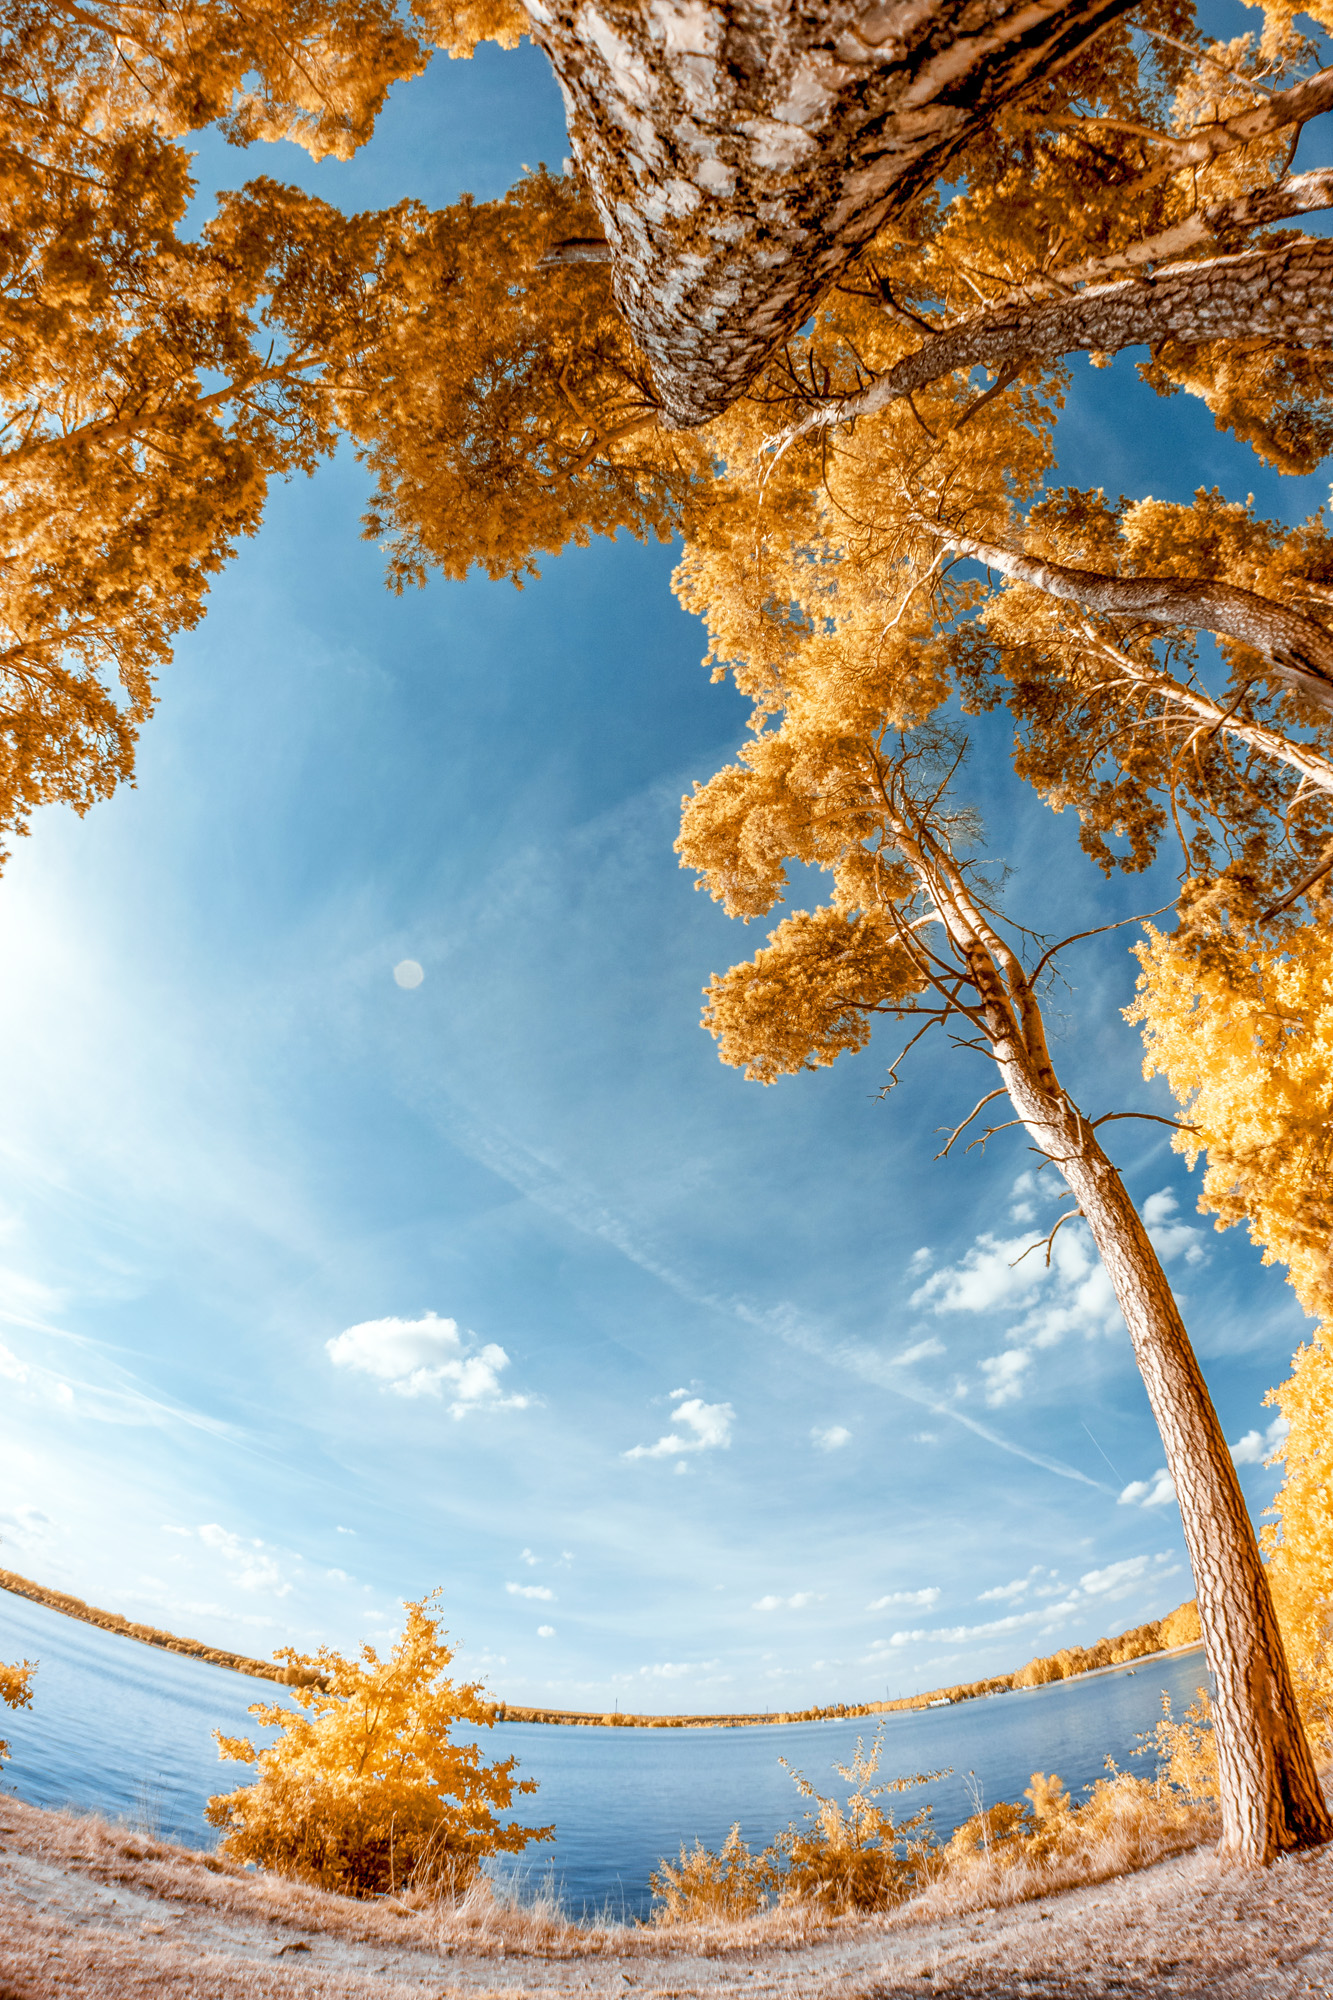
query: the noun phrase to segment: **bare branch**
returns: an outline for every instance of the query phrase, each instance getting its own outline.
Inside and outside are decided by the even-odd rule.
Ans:
[[[1103,1123],[1125,1119],[1136,1119],[1161,1123],[1177,1130],[1194,1131],[1198,1129],[1195,1125],[1163,1117],[1157,1114],[1149,1114],[1138,1112],[1117,1112],[1106,1114],[1091,1122],[1091,1129],[1095,1129]]]
[[[1291,906],[1323,877],[1333,871],[1333,842],[1326,848],[1316,868],[1301,882],[1262,914],[1257,921],[1264,924]]]
[[[1010,1262],[1010,1268],[1014,1268],[1035,1250],[1044,1247],[1046,1251],[1045,1266],[1049,1269],[1051,1262],[1053,1243],[1056,1235],[1063,1224],[1082,1215],[1081,1208],[1075,1207],[1060,1216],[1047,1236],[1029,1246],[1018,1257]]]
[[[956,1140],[972,1121],[988,1103],[1005,1094],[1005,1090],[1002,1085],[983,1097],[963,1121],[955,1127],[945,1145],[935,1156],[937,1160],[945,1158]]]
[[[1034,984],[1049,960],[1073,943],[1137,923],[1164,913],[1168,909],[1175,907],[1173,902],[1149,912],[1136,915],[1069,936],[1052,946],[1044,953],[1029,977]]]

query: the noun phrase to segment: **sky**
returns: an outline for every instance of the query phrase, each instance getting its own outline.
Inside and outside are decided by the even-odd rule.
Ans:
[[[263,530],[217,582],[203,626],[181,640],[141,747],[137,785],[86,816],[44,811],[0,878],[0,1564],[133,1617],[245,1652],[389,1642],[407,1601],[435,1588],[464,1669],[513,1702],[697,1713],[875,1699],[981,1675],[1161,1614],[1193,1593],[1162,1453],[1119,1315],[1081,1223],[1061,1230],[1051,1259],[1013,1260],[1051,1226],[1059,1192],[1014,1131],[937,1163],[945,1131],[992,1085],[979,1058],[920,1052],[885,1099],[892,1023],[857,1057],[765,1090],[722,1066],[698,1023],[702,985],[761,942],[694,891],[672,852],[681,793],[735,755],[745,711],[700,665],[704,634],[670,596],[673,550],[622,539],[565,554],[522,591],[476,578],[394,598],[357,526],[367,480],[349,455],[273,493]],[[558,91],[529,46],[433,68],[393,97],[373,143],[347,165],[200,143],[202,191],[265,171],[354,207],[491,196],[567,148]],[[1238,1231],[1217,1235],[1163,1126],[1124,1122],[1112,1147],[1170,1271],[1257,1519],[1276,1487],[1266,1389],[1284,1378],[1305,1324],[1288,1289]],[[1125,356],[1102,372],[1079,360],[1060,436],[1061,480],[1177,500],[1211,483],[1295,519],[1327,498],[1320,480],[1277,480],[1187,398],[1154,399]],[[1168,903],[1171,873],[1104,883],[1079,853],[1076,829],[1012,780],[1000,725],[977,728],[970,774],[1021,921],[1056,936]],[[1051,1000],[1057,1068],[1088,1111],[1173,1109],[1120,1013],[1133,994],[1132,928],[1074,948]]]

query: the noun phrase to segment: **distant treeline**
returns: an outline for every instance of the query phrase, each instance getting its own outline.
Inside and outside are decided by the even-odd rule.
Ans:
[[[1069,1647],[1049,1656],[1035,1658],[1017,1672],[892,1700],[754,1713],[657,1716],[553,1710],[499,1702],[496,1707],[497,1720],[589,1726],[621,1726],[654,1728],[731,1727],[859,1717],[954,1703],[1040,1685],[1128,1663],[1133,1660],[1200,1643],[1201,1630],[1195,1601],[1189,1600],[1160,1620],[1150,1621],[1113,1638],[1101,1638],[1091,1648]]]
[[[1196,1605],[1192,1599],[1165,1616],[1085,1648],[1073,1647],[1031,1661],[1017,1672],[892,1700],[790,1710],[708,1715],[650,1715],[572,1711],[531,1707],[499,1701],[494,1706],[494,1720],[540,1724],[653,1728],[737,1727],[861,1717],[959,1702],[1068,1679],[1200,1642],[1200,1626]],[[0,1587],[75,1619],[161,1649],[209,1662],[232,1671],[285,1685],[306,1679],[299,1672],[165,1632],[89,1605],[84,1601],[0,1568]]]
[[[0,1568],[0,1588],[90,1625],[172,1652],[200,1659],[239,1673],[284,1684],[288,1681],[286,1668],[168,1633],[91,1605],[72,1595],[56,1591]]]

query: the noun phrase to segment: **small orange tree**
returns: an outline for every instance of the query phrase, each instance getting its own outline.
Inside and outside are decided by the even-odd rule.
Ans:
[[[495,1811],[510,1808],[514,1794],[535,1792],[536,1781],[515,1779],[516,1757],[485,1765],[480,1744],[452,1743],[449,1730],[456,1721],[491,1726],[495,1711],[477,1683],[455,1684],[444,1675],[454,1655],[439,1630],[431,1595],[407,1606],[406,1628],[385,1661],[367,1644],[356,1661],[323,1647],[313,1657],[282,1648],[274,1657],[286,1661],[296,1709],[258,1702],[248,1710],[263,1726],[282,1730],[279,1740],[259,1750],[247,1739],[216,1735],[221,1757],[258,1765],[256,1781],[209,1800],[205,1817],[223,1830],[222,1853],[347,1894],[366,1897],[405,1886],[457,1890],[468,1883],[487,1854],[520,1851],[529,1841],[551,1839],[554,1829],[500,1824]]]
[[[8,1708],[15,1709],[31,1706],[31,1677],[37,1663],[25,1660],[21,1663],[11,1664],[0,1663],[0,1699]],[[7,1741],[0,1737],[0,1762],[9,1757],[10,1747]]]

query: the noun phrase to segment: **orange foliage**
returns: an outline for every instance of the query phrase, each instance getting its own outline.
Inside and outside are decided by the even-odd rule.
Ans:
[[[206,1817],[224,1831],[221,1853],[344,1893],[366,1897],[401,1888],[463,1890],[488,1854],[521,1851],[530,1841],[550,1839],[552,1830],[500,1823],[495,1814],[510,1807],[515,1794],[536,1791],[536,1781],[516,1779],[516,1757],[485,1765],[481,1745],[450,1741],[454,1724],[491,1727],[495,1710],[477,1684],[455,1684],[445,1676],[452,1657],[428,1598],[409,1604],[404,1632],[385,1661],[367,1644],[356,1661],[325,1647],[310,1657],[288,1648],[275,1655],[310,1683],[291,1689],[296,1708],[257,1702],[248,1711],[263,1725],[281,1730],[278,1741],[258,1751],[248,1739],[217,1736],[220,1755],[257,1767],[255,1782],[209,1800]]]
[[[0,1663],[0,1701],[13,1710],[31,1706],[31,1677],[38,1663],[25,1660],[21,1663],[11,1664]],[[0,1738],[0,1762],[10,1756],[10,1746],[6,1740]]]

